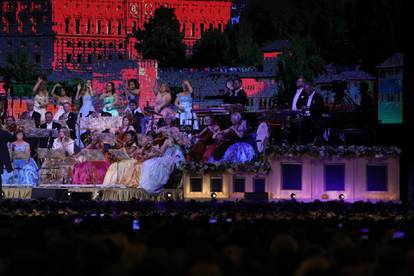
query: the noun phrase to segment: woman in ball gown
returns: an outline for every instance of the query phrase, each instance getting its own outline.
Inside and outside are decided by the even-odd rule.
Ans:
[[[55,100],[57,105],[58,105],[58,109],[53,118],[56,121],[58,121],[61,115],[63,115],[65,112],[63,108],[63,105],[66,103],[72,104],[72,100],[71,97],[68,96],[65,89],[61,84],[57,83],[52,89],[51,94],[52,98],[53,96]],[[56,94],[56,89],[59,88],[60,88],[60,93],[58,94]]]
[[[40,113],[41,117],[41,121],[44,121],[45,119],[46,108],[48,104],[49,100],[48,99],[48,93],[46,83],[40,76],[37,81],[37,82],[33,88],[34,100],[34,110],[39,113]]]
[[[175,103],[176,107],[178,108],[179,114],[180,125],[183,126],[193,126],[193,129],[197,129],[199,128],[196,114],[192,113],[193,103],[192,93],[193,91],[192,87],[189,81],[188,80],[184,80],[182,84],[183,90],[183,92],[178,94],[176,98]]]
[[[127,83],[126,95],[128,99],[128,103],[132,102],[130,101],[136,102],[139,107],[140,101],[140,85],[137,79],[129,79]],[[129,104],[125,110],[125,113],[130,112],[131,112],[131,109]]]
[[[5,171],[2,176],[2,181],[6,184],[10,184],[30,186],[36,186],[38,182],[39,178],[38,167],[36,163],[30,156],[30,147],[28,143],[24,141],[25,134],[23,129],[18,129],[15,134],[16,134],[16,141],[10,144],[12,158],[14,171],[9,173]]]
[[[144,189],[147,192],[152,194],[161,192],[163,189],[175,167],[179,166],[184,160],[184,156],[181,147],[186,147],[190,145],[188,137],[184,134],[179,132],[178,128],[174,127],[173,125],[174,116],[171,115],[164,118],[166,124],[167,125],[157,130],[158,133],[161,133],[167,137],[161,148],[163,153],[160,157],[152,158],[143,162],[141,172],[140,187]]]
[[[72,180],[73,184],[84,185],[91,184],[98,185],[102,184],[105,176],[110,165],[109,161],[105,157],[103,153],[103,143],[96,132],[91,135],[91,143],[77,155],[77,159],[79,163],[74,166]],[[95,152],[91,151],[91,154],[87,154],[87,150],[95,150],[99,152]],[[96,154],[100,152],[102,154]]]
[[[140,136],[137,140],[135,132],[131,132],[126,133],[127,144],[126,142],[123,148],[127,154],[128,154],[129,158],[112,163],[108,170],[106,174],[103,182],[103,186],[112,186],[119,185],[124,187],[135,188],[139,188],[139,183],[141,172],[142,158],[143,149],[146,144],[151,142],[151,140],[147,140],[147,136]]]
[[[82,106],[80,107],[79,114],[78,118],[87,117],[91,112],[95,111],[94,104],[93,106],[93,101],[94,93],[92,88],[92,84],[91,80],[87,80],[85,84],[82,85],[80,84],[77,85],[77,92],[75,98],[78,102],[81,98],[82,100]]]
[[[172,100],[171,91],[168,85],[164,83],[160,85],[158,91],[156,88],[155,90],[156,83],[156,81],[154,84],[153,91],[155,95],[155,103],[154,110],[157,115],[155,119],[157,120],[162,118],[166,116],[166,114],[171,113],[173,113],[173,110],[171,108]]]
[[[208,161],[213,162],[239,163],[243,163],[248,162],[253,160],[255,156],[255,152],[253,146],[248,143],[242,141],[245,136],[247,130],[246,121],[242,120],[241,114],[237,112],[231,114],[231,118],[232,126],[224,131],[219,132],[214,135],[214,138],[218,139],[218,143],[215,149],[212,158]]]
[[[119,116],[119,113],[117,107],[116,109],[116,105],[118,102],[118,97],[115,90],[115,86],[113,82],[108,82],[110,83],[107,83],[105,92],[100,96],[100,99],[103,100],[103,106],[104,104],[103,112],[105,112],[109,113],[113,116]]]

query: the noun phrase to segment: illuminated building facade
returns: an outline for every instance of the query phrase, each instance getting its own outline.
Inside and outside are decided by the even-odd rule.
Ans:
[[[87,72],[106,63],[110,64],[115,61],[136,60],[137,54],[134,48],[135,41],[132,35],[133,31],[143,27],[145,22],[152,17],[157,8],[164,6],[175,9],[176,16],[181,25],[181,29],[184,34],[184,41],[190,48],[200,38],[202,33],[210,28],[214,28],[223,30],[230,20],[231,14],[231,0],[86,0],[5,0],[0,2],[0,66],[5,64],[8,58],[13,58],[20,50],[28,53],[29,59],[45,70],[66,70],[82,72]]]

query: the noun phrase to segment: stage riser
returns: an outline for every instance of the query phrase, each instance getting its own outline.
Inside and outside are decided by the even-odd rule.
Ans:
[[[254,189],[255,179],[265,179],[265,190],[269,195],[269,200],[290,200],[293,192],[296,196],[296,200],[303,201],[326,200],[338,200],[342,193],[345,197],[345,201],[400,201],[399,180],[399,159],[395,158],[323,158],[301,157],[279,157],[270,159],[271,169],[268,174],[224,172],[219,173],[207,172],[202,174],[185,172],[184,177],[184,199],[209,199],[214,191],[217,199],[230,200],[243,199],[245,192],[261,192]],[[212,190],[214,183],[213,179],[221,179],[222,191]],[[244,192],[235,190],[238,184],[244,187]],[[201,185],[201,190],[193,191],[194,187],[198,189]],[[235,179],[245,179],[240,181]]]

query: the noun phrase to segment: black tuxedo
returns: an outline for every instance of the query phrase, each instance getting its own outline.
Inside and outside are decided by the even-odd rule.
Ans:
[[[39,128],[41,119],[41,114],[35,111],[33,111],[31,118],[29,115],[30,112],[28,111],[26,111],[22,113],[22,119],[31,119],[35,121],[36,128]]]
[[[241,89],[237,92],[237,96],[234,92],[230,94],[226,94],[224,97],[224,103],[229,104],[240,104],[244,106],[246,106],[248,102],[247,100],[247,96],[246,92],[242,89]]]
[[[54,138],[48,137],[49,138],[43,137],[45,138],[40,138],[39,146],[42,148],[51,148],[53,144],[54,140]],[[61,124],[54,122],[52,124],[52,129],[59,130],[61,129]],[[40,128],[45,129],[47,128],[47,123],[44,123],[40,125]]]
[[[52,129],[60,130],[61,128],[61,124],[54,122],[52,122]],[[40,125],[40,128],[45,129],[47,128],[47,123],[44,123]]]
[[[322,114],[324,110],[324,102],[323,97],[319,94],[315,92],[313,96],[312,101],[309,107],[309,109],[311,117],[315,118],[319,118]],[[308,94],[304,91],[302,91],[297,102],[297,108],[300,109],[307,106],[307,103],[309,98]]]
[[[4,166],[6,170],[6,171],[11,172],[13,169],[7,145],[9,142],[13,142],[15,139],[13,135],[12,135],[8,132],[4,130],[0,129],[0,153],[1,151],[0,158],[0,200],[2,197],[1,193],[2,191],[2,182],[1,175],[2,175],[4,171]]]

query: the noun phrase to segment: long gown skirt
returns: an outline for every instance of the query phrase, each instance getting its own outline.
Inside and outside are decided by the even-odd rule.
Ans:
[[[38,167],[35,161],[31,157],[29,161],[25,160],[13,160],[13,166],[14,170],[9,173],[5,170],[2,176],[1,175],[3,184],[9,184],[29,186],[35,186],[38,184],[39,176]]]
[[[73,184],[84,185],[92,184],[99,185],[103,183],[104,179],[109,167],[110,167],[110,163],[106,161],[85,161],[74,166],[73,174],[72,179]]]
[[[140,185],[143,189],[152,194],[161,192],[164,186],[168,181],[170,176],[174,169],[174,167],[184,160],[184,156],[179,147],[175,145],[167,149],[163,156],[146,160],[142,165]]]
[[[103,182],[103,186],[107,186],[120,185],[127,187],[134,188],[138,188],[141,174],[141,169],[142,163],[134,159],[127,159],[111,164],[106,174]]]

